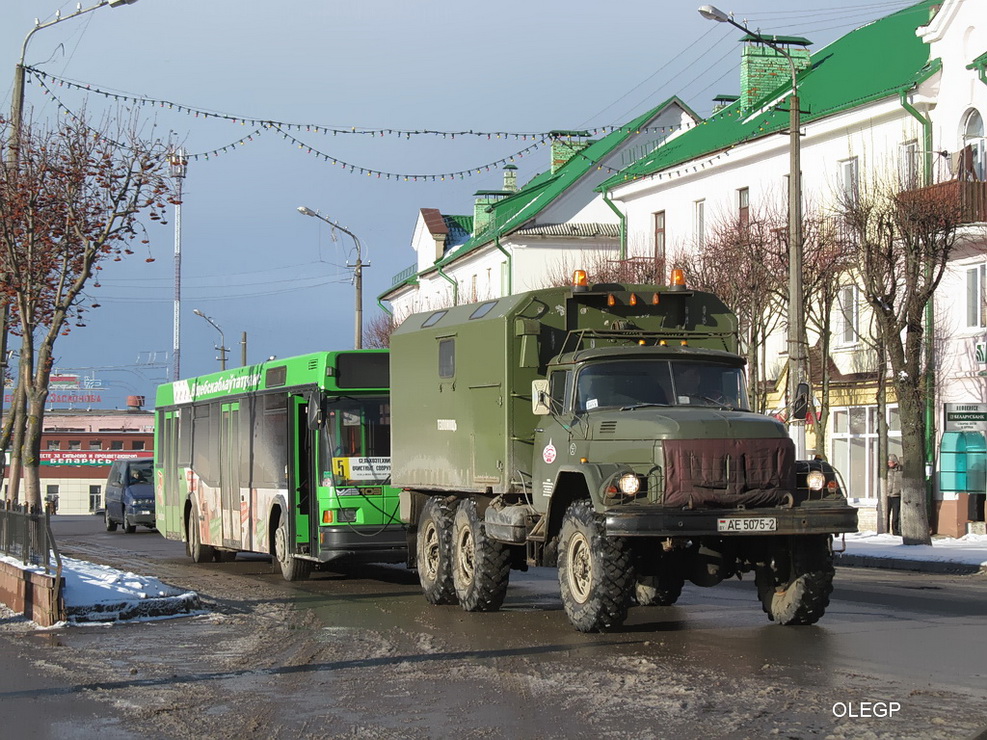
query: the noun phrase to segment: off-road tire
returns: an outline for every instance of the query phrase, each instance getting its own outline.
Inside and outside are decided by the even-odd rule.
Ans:
[[[105,528],[107,532],[115,532],[117,529],[117,522],[110,518],[110,514],[108,508],[104,510],[104,518]]]
[[[762,608],[771,620],[783,625],[810,625],[815,623],[823,616],[833,589],[832,583],[835,572],[828,536],[800,536],[792,539],[787,566],[782,564],[783,574],[769,567],[757,568],[755,579]]]
[[[671,606],[678,600],[684,585],[684,578],[665,574],[657,576],[638,576],[635,585],[635,602],[641,606]]]
[[[136,532],[136,525],[131,523],[128,516],[126,507],[124,507],[123,514],[123,531],[128,534],[132,534]]]
[[[590,502],[582,499],[571,504],[564,516],[561,528],[558,561],[558,573],[563,606],[572,624],[581,632],[602,631],[619,627],[625,620],[634,590],[634,581],[630,549],[624,539],[605,536],[602,519],[596,515]]]
[[[511,553],[508,546],[491,540],[486,536],[484,523],[478,515],[475,501],[467,498],[457,507],[453,522],[452,539],[452,567],[455,592],[461,607],[467,612],[495,611],[501,607],[505,597],[510,576]]]
[[[312,571],[313,565],[312,561],[297,558],[292,555],[290,545],[290,539],[287,516],[281,511],[278,525],[274,533],[273,560],[285,580],[290,582],[304,580],[308,578]]]
[[[418,522],[416,542],[417,569],[424,596],[429,603],[437,605],[453,604],[458,603],[453,579],[452,548],[453,510],[446,500],[430,497],[425,503]]]
[[[213,556],[214,550],[213,546],[202,544],[201,539],[197,509],[193,507],[190,512],[187,523],[187,551],[193,562],[198,563],[210,562]]]

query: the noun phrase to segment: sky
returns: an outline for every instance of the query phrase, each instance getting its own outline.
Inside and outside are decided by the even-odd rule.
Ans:
[[[63,596],[72,624],[85,624],[93,622],[146,621],[175,616],[201,615],[196,594],[164,583],[154,577],[121,571],[110,567],[72,558],[62,557],[65,585]],[[846,554],[884,559],[972,565],[987,569],[987,535],[970,534],[960,538],[935,538],[932,545],[902,545],[902,537],[871,532],[845,534]],[[0,554],[0,559],[19,566],[19,561]],[[841,546],[839,539],[834,545],[838,550]],[[5,611],[0,603],[0,616]],[[66,626],[61,622],[54,627]]]
[[[309,0],[141,0],[131,5],[104,7],[35,32],[26,48],[25,63],[51,76],[26,86],[26,119],[41,127],[84,110],[90,121],[137,113],[147,137],[171,140],[190,153],[181,206],[181,377],[218,371],[219,331],[192,311],[199,309],[222,330],[231,368],[240,364],[244,332],[247,362],[354,346],[353,238],[295,210],[304,205],[355,233],[362,246],[365,321],[380,314],[376,297],[392,285],[392,278],[416,261],[410,243],[419,208],[437,208],[447,214],[472,214],[474,191],[501,188],[503,162],[518,165],[520,185],[549,166],[548,146],[540,146],[544,132],[620,125],[675,94],[704,117],[717,94],[739,94],[740,32],[727,24],[704,20],[695,3],[616,0],[605,6],[580,0],[563,3],[510,0],[487,4],[447,0],[363,0],[359,3]],[[176,222],[172,213],[167,225],[149,224],[150,245],[123,262],[107,262],[89,296],[101,305],[56,345],[56,371],[97,378],[103,385],[100,408],[123,407],[127,395],[144,395],[152,406],[155,386],[173,377]],[[859,2],[848,0],[745,0],[741,6],[717,5],[764,34],[807,36],[815,52],[854,28],[913,4],[907,0]],[[14,69],[36,17],[44,22],[73,13],[77,4],[55,0],[4,0],[0,9],[0,53],[10,78],[0,81],[0,110],[9,111]],[[278,121],[280,133],[252,122]],[[423,132],[475,132],[454,136]]]

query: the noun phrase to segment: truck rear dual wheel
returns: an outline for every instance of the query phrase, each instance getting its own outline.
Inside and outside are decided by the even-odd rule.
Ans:
[[[503,603],[509,582],[511,554],[508,546],[488,538],[474,500],[466,498],[457,507],[453,522],[452,545],[453,565],[452,570],[455,593],[462,608],[467,611],[496,611]]]
[[[416,542],[418,574],[425,598],[430,603],[440,605],[457,603],[457,596],[453,579],[452,548],[453,509],[446,500],[430,497],[426,501],[419,519]]]
[[[793,539],[787,558],[780,562],[776,559],[774,567],[760,567],[756,573],[756,583],[762,607],[770,619],[782,625],[812,625],[822,617],[828,605],[835,571],[829,546],[829,536],[804,536]]]
[[[562,601],[568,617],[577,630],[584,632],[602,631],[620,626],[625,620],[635,585],[630,549],[624,539],[605,536],[602,523],[588,500],[572,502],[564,516],[561,529],[558,563],[558,571]]]

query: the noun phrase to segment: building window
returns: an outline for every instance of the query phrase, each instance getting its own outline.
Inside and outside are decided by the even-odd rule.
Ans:
[[[852,345],[857,343],[859,338],[859,292],[856,286],[843,286],[838,293],[837,308],[839,312],[838,317],[837,343],[841,345]]]
[[[102,450],[102,442],[99,440],[89,440],[88,450]]]
[[[738,189],[737,194],[738,218],[739,229],[746,231],[749,226],[749,188],[745,188]]]
[[[694,226],[695,242],[697,247],[702,248],[705,244],[705,200],[699,200],[694,202]]]
[[[967,315],[966,323],[968,328],[982,328],[987,327],[987,311],[985,311],[985,278],[987,278],[987,264],[982,264],[967,269],[967,289],[966,293]]]
[[[879,471],[881,462],[878,458],[878,406],[835,408],[831,416],[831,427],[832,463],[841,473],[847,486],[847,495],[854,498],[875,499],[879,496]],[[888,436],[888,453],[901,456],[901,432],[899,412],[897,406],[889,406],[887,410]]]
[[[68,440],[68,450],[82,450],[82,445],[81,440]]]
[[[900,185],[902,190],[911,190],[919,187],[919,154],[918,143],[915,141],[904,142],[900,147],[899,158],[899,165]]]
[[[60,441],[58,440],[51,439],[47,441],[46,450],[60,450]]]
[[[660,281],[664,278],[665,274],[666,246],[666,215],[664,210],[653,214],[654,228],[654,254],[656,278]]]
[[[122,440],[114,440],[110,442],[110,450],[122,450],[124,449]]]
[[[840,192],[843,194],[844,204],[851,205],[855,205],[859,199],[859,183],[858,160],[855,156],[851,158],[840,162]]]
[[[968,113],[964,129],[961,168],[958,179],[985,181],[985,136],[983,118],[977,110],[973,110]]]
[[[132,442],[132,450],[145,450],[145,440],[136,440]]]

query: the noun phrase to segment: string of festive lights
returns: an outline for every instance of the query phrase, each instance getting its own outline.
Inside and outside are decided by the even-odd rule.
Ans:
[[[310,145],[298,139],[276,125],[270,125],[271,129],[280,133],[284,139],[289,140],[299,148],[314,156],[350,172],[377,178],[392,179],[415,182],[420,181],[444,181],[448,179],[464,179],[469,176],[478,175],[497,167],[511,163],[544,145],[547,140],[537,142],[508,156],[495,161],[465,170],[441,173],[430,173],[404,174],[384,171],[352,164],[325,153]]]
[[[379,137],[394,136],[409,139],[414,136],[430,135],[450,139],[469,136],[491,140],[504,139],[541,141],[553,136],[553,132],[531,132],[416,129],[377,128],[353,126],[344,127],[307,123],[293,123],[269,119],[264,119],[205,110],[197,107],[170,101],[109,91],[87,83],[76,82],[50,74],[32,67],[25,67],[26,72],[40,83],[45,79],[59,86],[99,95],[112,100],[143,106],[150,106],[175,110],[197,118],[225,120],[234,123],[259,127],[276,126],[287,131],[318,133],[325,135],[358,135]],[[565,138],[586,138],[609,134],[617,131],[638,133],[653,132],[671,132],[683,128],[681,124],[652,127],[644,129],[622,126],[605,126],[582,130],[578,135],[574,132],[565,132]]]

